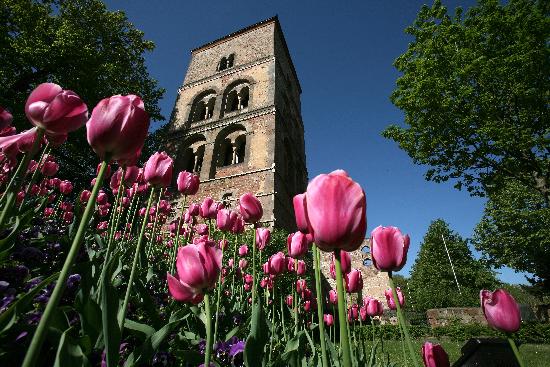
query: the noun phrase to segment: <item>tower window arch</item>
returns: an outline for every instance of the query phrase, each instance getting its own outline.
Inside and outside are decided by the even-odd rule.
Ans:
[[[195,100],[191,109],[189,120],[193,122],[196,122],[209,119],[213,117],[214,107],[215,107],[216,95],[213,91],[209,91],[200,95]]]
[[[250,88],[248,82],[241,82],[231,87],[226,91],[225,95],[225,99],[222,111],[226,113],[230,113],[246,109],[248,108],[250,99]]]
[[[228,56],[223,56],[220,60],[217,67],[217,71],[222,71],[230,68],[234,66],[235,54],[233,53]]]
[[[234,126],[230,131],[221,132],[216,141],[215,151],[216,161],[216,167],[224,167],[242,163],[245,161],[246,151],[246,139],[247,141],[246,130],[241,126]]]
[[[176,172],[185,170],[186,171],[198,174],[201,172],[204,158],[206,138],[202,135],[195,135],[188,139],[184,144],[184,148],[179,151],[175,163],[175,167]],[[176,176],[174,174],[173,180],[175,185]]]

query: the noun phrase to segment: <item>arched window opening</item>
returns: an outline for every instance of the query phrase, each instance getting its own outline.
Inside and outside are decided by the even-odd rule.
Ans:
[[[204,116],[205,119],[209,119],[213,117],[213,113],[215,102],[215,97],[211,97],[206,105],[205,115]]]
[[[230,112],[237,111],[239,107],[239,100],[238,95],[236,90],[232,90],[229,94],[227,98],[227,109],[226,107],[227,112]]]
[[[227,68],[229,68],[233,67],[234,63],[234,54],[231,54],[227,59]]]
[[[246,136],[244,135],[240,135],[235,141],[235,147],[236,145],[235,152],[235,161],[234,163],[236,164],[244,162],[245,155],[246,141]]]
[[[219,165],[223,167],[224,166],[228,166],[232,164],[233,160],[233,145],[230,139],[225,139],[222,143],[220,151],[220,154]]]
[[[193,172],[199,173],[201,171],[204,157],[205,145],[204,147],[204,144],[197,148],[196,155],[195,164],[193,170]]]
[[[221,201],[223,204],[225,208],[230,209],[232,205],[233,198],[233,194],[231,193],[224,193],[222,196]]]
[[[239,105],[238,109],[243,109],[248,107],[249,95],[249,90],[248,86],[246,86],[242,88],[239,93]]]
[[[193,120],[194,122],[198,121],[203,120],[206,114],[207,108],[205,103],[202,100],[198,102],[196,106],[196,110],[195,115]]]
[[[193,172],[195,165],[195,155],[192,148],[187,148],[184,153],[183,158],[183,164],[184,170],[189,172]]]
[[[227,67],[227,61],[226,57],[222,57],[222,58],[219,63],[218,70],[219,71],[225,70]]]

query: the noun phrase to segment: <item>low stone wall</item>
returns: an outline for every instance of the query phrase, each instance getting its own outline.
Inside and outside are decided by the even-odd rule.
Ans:
[[[464,324],[473,323],[486,325],[487,323],[480,307],[469,307],[467,308],[457,307],[452,308],[430,309],[426,312],[428,323],[431,327],[444,326],[457,321]]]

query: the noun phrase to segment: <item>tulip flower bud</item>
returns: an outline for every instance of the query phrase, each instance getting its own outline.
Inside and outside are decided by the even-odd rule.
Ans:
[[[45,217],[49,217],[49,216],[53,215],[54,211],[54,209],[49,207],[48,207],[44,209],[44,215]]]
[[[278,252],[270,257],[268,261],[269,267],[269,273],[273,275],[277,275],[283,273],[285,269],[286,265],[286,261],[285,256],[282,252]]]
[[[199,208],[199,214],[202,218],[207,219],[215,219],[217,218],[218,206],[216,202],[210,197],[206,197],[203,201]]]
[[[306,288],[307,290],[307,284],[305,279],[298,279],[296,282],[296,289],[298,293],[303,292]]]
[[[238,252],[239,252],[239,256],[241,256],[242,257],[247,255],[248,253],[248,246],[243,244],[243,245],[240,246]]]
[[[195,227],[196,233],[202,236],[208,235],[209,231],[208,225],[204,224],[197,224]]]
[[[287,296],[285,300],[286,303],[288,307],[292,307],[293,305],[293,296],[291,295],[287,295]]]
[[[231,230],[233,234],[239,234],[243,233],[245,228],[245,224],[244,221],[240,215],[237,215],[236,220],[235,218],[234,224]]]
[[[293,204],[296,221],[297,227],[300,232],[305,233],[311,233],[312,231],[311,227],[308,225],[307,218],[306,193],[299,194],[293,197]]]
[[[316,177],[309,183],[306,193],[307,221],[313,232],[314,242],[321,250],[329,252],[338,249],[353,251],[359,248],[364,239],[366,227],[366,198],[361,186],[352,180],[345,171],[339,170],[328,174],[322,174]]]
[[[156,152],[150,157],[145,165],[144,170],[144,177],[148,184],[154,187],[161,187],[165,188],[169,186],[172,178],[173,164],[172,158],[168,156],[165,152]]]
[[[287,237],[287,248],[288,256],[295,258],[300,258],[306,254],[309,248],[308,237],[304,234],[299,231],[291,234]]]
[[[91,116],[86,125],[87,129],[87,139],[89,144],[99,157],[103,159],[107,156],[114,160],[126,160],[139,154],[142,148],[148,132],[149,124],[149,117],[144,108],[144,104],[140,97],[133,95],[122,96],[118,95],[101,100],[93,110]]]
[[[298,276],[304,275],[306,272],[306,263],[302,260],[298,260],[297,263],[297,267],[296,272]]]
[[[398,271],[402,269],[406,262],[410,239],[408,235],[402,235],[401,231],[396,227],[385,227],[379,226],[371,232],[371,254],[373,265],[376,268],[381,271]]]
[[[345,275],[345,287],[347,292],[350,293],[355,293],[360,291],[363,287],[363,283],[362,274],[360,270],[354,269],[351,272]]]
[[[65,134],[79,128],[85,124],[88,117],[88,108],[83,102],[77,94],[69,90],[63,90],[59,85],[52,83],[43,83],[33,90],[27,100],[25,107],[25,113],[30,122],[35,126],[53,134]]]
[[[231,221],[235,219],[235,217],[230,215],[233,212],[227,209],[221,209],[217,212],[216,219],[216,224],[218,229],[225,232],[230,231],[233,226],[234,223]]]
[[[429,342],[425,342],[422,347],[422,357],[425,367],[450,367],[450,363],[448,355],[440,344],[433,344]]]
[[[323,319],[326,326],[331,327],[334,323],[334,318],[332,314],[324,314]]]
[[[266,246],[268,244],[270,239],[271,233],[268,228],[257,228],[256,231],[256,244],[259,250],[262,251]]]
[[[338,298],[336,290],[332,289],[329,292],[329,302],[334,305],[336,305],[338,302]]]
[[[358,314],[359,308],[357,304],[353,304],[349,309],[348,307],[348,321],[351,322],[352,322],[358,319]]]
[[[367,315],[371,317],[380,316],[383,314],[383,306],[381,302],[376,299],[369,297],[365,297],[363,300],[363,304],[366,309]]]
[[[240,212],[243,218],[246,223],[256,223],[261,219],[263,215],[263,211],[262,206],[259,200],[255,196],[250,193],[246,193],[241,196],[239,200],[239,204]]]
[[[178,191],[184,195],[195,195],[199,188],[199,176],[192,173],[185,171],[183,171],[178,174],[177,181],[177,187]]]
[[[488,325],[497,330],[507,333],[513,333],[519,330],[521,323],[521,318],[519,306],[513,297],[505,289],[498,289],[493,292],[486,290],[482,290],[480,293],[481,306]]]
[[[59,168],[59,166],[56,162],[52,161],[47,161],[49,162],[44,162],[42,166],[41,171],[44,175],[50,177],[54,175],[58,172]]]
[[[73,189],[73,186],[71,182],[67,180],[63,180],[59,185],[59,189],[62,194],[67,195],[71,193]]]
[[[191,216],[195,216],[199,215],[200,210],[200,206],[198,204],[194,203],[189,206],[188,211]]]
[[[392,291],[391,289],[387,289],[385,292],[385,296],[387,301],[388,307],[392,310],[396,310],[396,306]],[[397,293],[400,306],[403,307],[405,303],[405,301],[404,296],[399,287],[396,288],[396,293]]]
[[[240,259],[239,262],[239,268],[243,270],[248,266],[248,261],[245,259]]]
[[[100,191],[97,197],[96,201],[98,204],[99,205],[103,205],[107,204],[108,198],[107,194],[105,192],[101,191]]]
[[[83,190],[80,195],[80,199],[81,203],[87,203],[91,195],[91,192],[88,190]]]
[[[270,270],[269,272],[269,263],[267,262],[262,265],[262,269],[265,274],[269,274]]]

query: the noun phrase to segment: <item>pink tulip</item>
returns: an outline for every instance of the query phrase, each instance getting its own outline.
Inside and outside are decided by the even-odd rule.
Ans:
[[[229,268],[233,268],[234,264],[234,261],[231,257],[228,261],[228,266]]]
[[[357,304],[353,304],[349,309],[348,307],[348,321],[351,322],[352,322],[358,319],[359,314],[358,316],[359,307]]]
[[[232,233],[236,234],[240,234],[244,233],[245,228],[245,224],[243,219],[238,213],[231,231]]]
[[[366,321],[367,317],[368,316],[367,311],[365,306],[361,306],[359,310],[359,316],[361,321]]]
[[[311,233],[311,229],[308,224],[307,216],[306,193],[299,194],[293,197],[293,204],[296,222],[298,230],[303,233]]]
[[[425,342],[422,347],[422,357],[425,367],[450,367],[450,363],[448,355],[440,344],[433,344],[429,342]]]
[[[171,295],[178,301],[196,304],[200,303],[203,299],[205,290],[213,288],[221,271],[222,253],[219,249],[216,249],[210,241],[203,241],[196,244],[189,244],[178,249],[176,264],[177,272],[175,277],[167,273],[168,287]]]
[[[126,187],[130,187],[136,182],[137,182],[140,171],[140,168],[136,166],[127,166],[126,169],[124,177],[124,184]]]
[[[97,229],[100,230],[106,230],[108,227],[108,223],[107,221],[103,221],[99,223],[98,222]]]
[[[307,290],[307,283],[305,279],[298,279],[296,282],[296,289],[298,293],[303,292],[306,288]]]
[[[260,286],[263,288],[272,289],[274,284],[272,279],[268,277],[263,277],[260,283]]]
[[[198,204],[194,203],[191,203],[188,209],[191,216],[195,216],[199,215],[200,210],[200,206]]]
[[[286,261],[285,256],[282,252],[278,252],[270,257],[268,261],[269,267],[269,273],[273,275],[277,275],[283,273],[285,269],[286,265]]]
[[[3,130],[11,125],[13,118],[12,114],[7,110],[0,106],[0,130]]]
[[[81,203],[87,203],[91,195],[91,192],[88,190],[83,190],[80,195],[80,199]]]
[[[308,237],[304,234],[299,231],[291,234],[287,237],[287,248],[288,256],[295,258],[300,258],[306,254],[309,248]]]
[[[392,290],[388,288],[385,292],[385,296],[387,301],[388,307],[392,310],[396,310],[396,306],[395,301],[393,297]],[[403,307],[405,303],[405,301],[404,296],[399,287],[397,287],[396,290],[400,306]]]
[[[71,203],[67,202],[62,202],[59,207],[60,207],[61,210],[67,212],[72,212],[73,210],[73,205]]]
[[[482,290],[480,293],[481,306],[485,317],[488,323],[493,328],[508,333],[513,333],[519,330],[521,323],[521,318],[519,306],[513,297],[505,289],[498,289],[493,292],[486,290]]]
[[[340,259],[342,274],[346,274],[350,272],[351,270],[351,257],[349,253],[343,250],[340,250]],[[336,279],[335,266],[335,258],[333,253],[329,271],[332,278],[332,279]]]
[[[248,266],[248,261],[245,259],[240,259],[239,262],[239,268],[243,270]]]
[[[224,251],[226,250],[229,244],[229,241],[225,239],[222,239],[218,241],[218,247]]]
[[[149,158],[144,167],[144,177],[148,184],[155,187],[161,187],[165,188],[169,186],[172,178],[173,164],[172,158],[168,156],[165,152],[156,152]]]
[[[264,249],[269,242],[271,235],[271,233],[269,229],[265,228],[257,228],[256,231],[256,245],[260,251]]]
[[[181,171],[183,172],[179,172],[177,179],[177,187],[178,191],[184,195],[195,195],[199,188],[199,176],[192,173],[185,171]]]
[[[71,193],[73,189],[73,186],[71,182],[67,180],[63,180],[59,185],[59,189],[62,194],[67,195]]]
[[[302,260],[298,260],[297,265],[297,267],[296,272],[298,276],[304,275],[306,272],[306,263]]]
[[[288,272],[293,272],[295,269],[295,259],[293,259],[289,257],[287,257],[287,268]]]
[[[262,265],[262,270],[265,274],[269,274],[270,273],[269,268],[269,264],[270,263],[266,262]]]
[[[231,215],[232,211],[227,209],[221,209],[217,212],[216,219],[216,224],[218,229],[224,232],[230,231],[234,223],[232,222],[235,220],[235,216]]]
[[[326,326],[331,327],[334,323],[334,318],[332,314],[324,314],[323,319]]]
[[[299,293],[302,299],[308,300],[311,299],[312,294],[311,290],[308,289],[306,284],[306,288],[305,288],[300,292]]]
[[[37,128],[32,128],[21,133],[13,135],[9,135],[0,137],[0,148],[5,156],[12,160],[20,153],[25,153],[30,151],[35,140],[37,135]]]
[[[108,199],[108,197],[106,193],[102,191],[100,191],[97,197],[96,202],[100,205],[104,205],[107,203]]]
[[[338,303],[338,299],[336,290],[332,289],[329,292],[329,302],[334,305],[336,305]]]
[[[323,251],[332,251],[336,249],[342,249],[348,251],[353,251],[359,248],[364,239],[366,227],[366,201],[365,194],[360,185],[355,182],[342,169],[326,174],[322,174],[316,177],[309,183],[306,193],[307,219],[309,226],[313,232],[314,243]]]
[[[53,215],[54,211],[54,209],[49,207],[48,207],[44,209],[44,215],[45,217],[49,217],[49,216]]]
[[[52,83],[43,83],[33,90],[27,100],[25,107],[25,113],[27,117],[33,125],[53,134],[64,134],[76,130],[85,124],[88,117],[88,109],[79,96],[69,90],[63,90],[59,85]]]
[[[363,283],[362,274],[360,270],[354,269],[351,272],[345,275],[345,287],[347,292],[350,293],[355,293],[361,291],[363,287]]]
[[[304,302],[304,310],[305,312],[309,312],[311,310],[311,306],[312,302],[309,300]]]
[[[371,232],[371,256],[374,267],[381,271],[398,271],[402,269],[406,262],[410,239],[408,235],[402,235],[401,231],[396,227],[385,227],[379,226]]]
[[[16,196],[16,202],[17,204],[21,204],[23,200],[25,197],[25,193],[24,191],[20,191]]]
[[[101,100],[93,110],[90,118],[87,123],[87,136],[88,142],[94,151],[103,159],[107,156],[113,160],[127,160],[138,155],[142,148],[148,132],[149,124],[149,116],[144,108],[144,104],[140,97],[133,95],[122,96],[118,95]]]
[[[248,253],[248,246],[244,244],[241,247],[240,245],[238,252],[239,252],[239,256],[241,256],[242,257],[247,255]]]
[[[251,274],[245,274],[245,276],[243,277],[246,284],[250,284],[252,283],[254,278],[253,277]]]
[[[41,167],[41,172],[46,176],[50,177],[54,175],[58,172],[59,168],[59,166],[56,162],[52,161],[47,161],[49,162],[44,162],[42,168]]]
[[[217,215],[218,207],[217,203],[210,197],[206,197],[203,201],[199,208],[199,213],[202,218],[209,219],[216,219]]]
[[[68,211],[63,213],[63,219],[65,222],[70,223],[72,222],[74,217],[74,213]]]
[[[243,218],[246,223],[256,223],[261,219],[263,215],[263,211],[262,206],[259,200],[255,196],[250,193],[246,193],[241,196],[239,200],[239,204],[240,212]]]
[[[285,303],[286,303],[288,307],[292,307],[293,305],[293,296],[291,295],[287,295],[286,300],[285,298]]]
[[[368,316],[372,317],[377,316],[381,316],[383,313],[383,306],[381,302],[376,299],[369,297],[365,297],[363,301],[363,304],[366,309]]]

